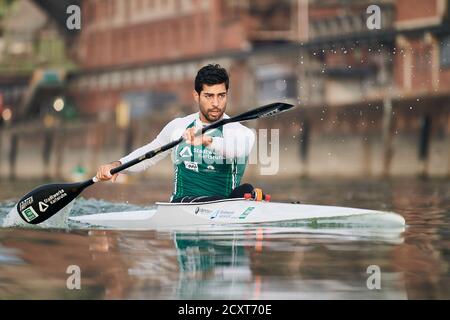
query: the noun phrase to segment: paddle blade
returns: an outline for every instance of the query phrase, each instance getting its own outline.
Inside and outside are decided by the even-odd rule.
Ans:
[[[38,187],[27,194],[17,203],[17,210],[21,218],[26,222],[32,224],[38,224],[48,219],[62,209],[77,197],[85,188],[93,183],[90,179],[88,181],[80,183],[52,184],[45,185]]]
[[[260,107],[256,109],[251,110],[230,119],[232,122],[239,121],[245,121],[275,115],[288,110],[294,107],[294,105],[285,103],[277,102]]]

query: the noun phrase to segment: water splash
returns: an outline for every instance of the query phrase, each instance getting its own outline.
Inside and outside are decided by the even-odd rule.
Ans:
[[[90,214],[111,212],[141,210],[146,209],[146,207],[127,204],[128,203],[114,203],[102,200],[78,198],[71,202],[62,210],[47,220],[37,225],[27,224],[18,214],[15,201],[8,201],[0,203],[0,227],[8,228],[12,227],[27,228],[55,228],[59,229],[72,228],[77,229],[77,226],[68,220],[69,216],[76,216]]]
[[[14,215],[13,211],[15,208],[15,202],[11,200],[0,203],[0,226],[6,226],[14,223]],[[19,218],[18,214],[16,217]],[[17,210],[16,213],[17,215]]]
[[[64,208],[62,210],[45,221],[37,225],[30,224],[25,222],[18,214],[17,209],[15,205],[11,208],[7,215],[3,220],[1,224],[2,227],[36,228],[66,228],[68,225],[67,221],[71,211],[74,204],[75,203],[71,202]]]

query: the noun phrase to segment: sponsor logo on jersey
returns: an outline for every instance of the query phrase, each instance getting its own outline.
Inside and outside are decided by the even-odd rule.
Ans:
[[[191,147],[190,146],[186,146],[180,151],[179,156],[182,157],[192,157]]]
[[[198,164],[196,162],[184,161],[184,162],[186,169],[198,172],[199,171],[198,168]]]

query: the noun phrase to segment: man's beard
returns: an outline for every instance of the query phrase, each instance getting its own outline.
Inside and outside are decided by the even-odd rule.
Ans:
[[[210,109],[205,112],[201,107],[200,110],[200,111],[205,118],[210,122],[214,122],[220,119],[223,115],[225,111],[225,107],[222,112],[218,109]],[[217,111],[218,113],[213,115],[210,113],[208,113],[212,111]]]

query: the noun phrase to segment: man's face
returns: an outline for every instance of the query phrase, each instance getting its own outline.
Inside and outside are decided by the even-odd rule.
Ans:
[[[225,83],[220,84],[211,85],[211,86],[204,84],[202,90],[199,95],[194,89],[194,98],[199,105],[200,117],[200,121],[208,123],[214,122],[221,119],[226,109],[227,99],[227,92],[226,88]]]

